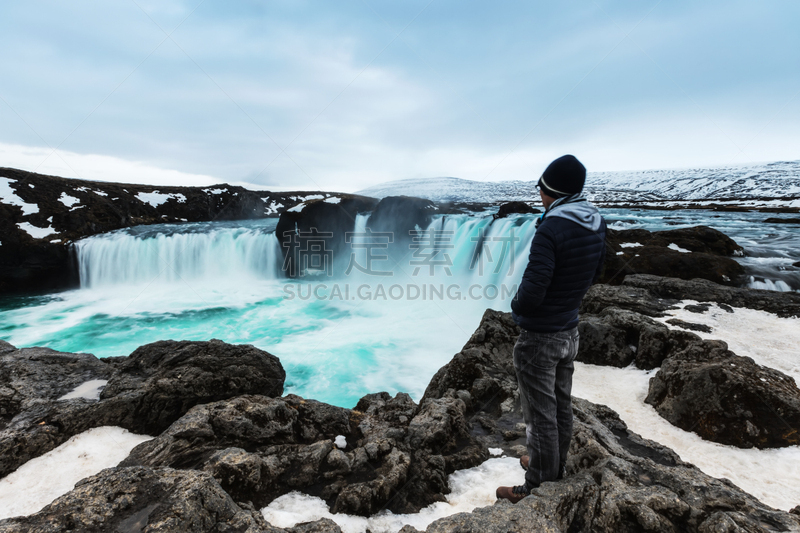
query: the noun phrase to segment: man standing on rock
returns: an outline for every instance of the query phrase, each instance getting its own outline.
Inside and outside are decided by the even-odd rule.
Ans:
[[[520,486],[497,488],[496,496],[517,503],[543,482],[559,479],[565,475],[567,455],[572,434],[571,390],[572,386],[573,362],[578,350],[578,310],[582,300],[591,285],[600,275],[604,261],[606,224],[596,208],[582,194],[587,170],[573,155],[565,155],[552,162],[543,173],[537,185],[545,210],[538,223],[530,251],[529,261],[511,305],[513,318],[520,327],[520,335],[515,346],[513,355],[526,431],[528,455],[521,458],[521,465],[526,469],[525,483]]]

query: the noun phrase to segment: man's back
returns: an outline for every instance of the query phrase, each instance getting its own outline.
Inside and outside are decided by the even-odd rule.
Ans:
[[[511,305],[514,320],[524,329],[536,332],[549,332],[564,331],[577,325],[580,302],[592,283],[601,273],[605,252],[605,222],[594,207],[583,199],[578,201],[554,206],[539,226],[533,240],[528,264],[521,280],[517,294]]]

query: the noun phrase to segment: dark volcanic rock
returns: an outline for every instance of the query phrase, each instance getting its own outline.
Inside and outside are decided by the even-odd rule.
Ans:
[[[668,299],[660,298],[655,296],[645,288],[624,284],[619,286],[602,284],[594,284],[588,291],[581,304],[580,310],[581,314],[598,314],[608,307],[616,307],[633,311],[651,317],[661,317],[666,316],[665,311],[678,308],[677,304],[683,296],[678,296]],[[665,279],[661,278],[652,277],[658,279]]]
[[[734,241],[722,233],[706,226],[697,227],[655,232],[640,229],[628,230],[608,230],[606,261],[601,281],[605,283],[620,284],[626,275],[637,274],[648,274],[686,279],[702,278],[726,285],[738,285],[745,274],[744,268],[729,256],[743,255],[743,249]],[[691,253],[683,252],[669,248],[672,244]],[[637,243],[642,246],[630,247],[622,247],[626,243]]]
[[[137,433],[158,434],[194,405],[249,393],[282,395],[285,373],[276,357],[248,345],[234,346],[217,341],[203,342],[162,341],[141,347],[128,358],[121,358],[109,364],[88,354],[65,354],[42,348],[6,351],[0,357],[0,406],[5,412],[0,430],[0,477],[5,476],[27,461],[51,450],[78,433],[103,425],[118,425]],[[56,401],[64,394],[84,382],[97,379],[109,379],[99,401],[80,398]]]
[[[276,228],[276,235],[281,243],[284,260],[284,273],[290,277],[302,277],[308,269],[327,270],[329,274],[333,274],[334,262],[339,261],[348,256],[352,246],[346,242],[346,233],[354,231],[356,215],[370,211],[378,204],[376,199],[361,196],[339,194],[339,203],[333,203],[323,200],[313,200],[305,202],[293,209],[282,212]]]
[[[699,342],[700,338],[695,335],[671,330],[666,326],[639,313],[614,307],[606,307],[597,315],[584,314],[579,324],[580,340],[577,360],[590,364],[625,367],[634,362],[637,367],[643,369],[650,369],[660,366],[664,359],[694,342]]]
[[[532,207],[527,203],[519,201],[512,201],[500,205],[498,212],[494,215],[494,219],[504,218],[512,214],[531,214],[540,213],[541,211]]]
[[[544,483],[528,497],[514,505],[504,501],[466,513],[460,513],[437,520],[426,529],[427,533],[473,532],[490,533],[527,532],[531,531],[612,533],[649,531],[678,533],[724,531],[768,532],[769,531],[800,531],[800,517],[768,507],[726,480],[711,478],[690,464],[684,463],[669,449],[629,431],[615,413],[606,407],[575,399],[574,404],[575,426],[568,464],[568,477],[561,481]],[[407,525],[403,532],[412,533],[418,531]]]
[[[499,533],[536,531],[581,532],[658,531],[679,532],[800,530],[800,518],[769,508],[728,481],[711,478],[690,464],[683,463],[673,451],[631,432],[611,409],[573,398],[575,424],[565,480],[544,483],[527,498],[515,505],[504,502],[437,520],[426,529],[428,533],[459,531]],[[487,310],[478,329],[461,352],[437,373],[425,393],[425,398],[460,397],[468,400],[467,417],[474,435],[489,446],[499,446],[513,456],[523,440],[525,430],[514,427],[521,417],[512,360],[513,345],[518,332],[509,314]],[[409,533],[417,530],[408,526],[402,531]]]
[[[7,178],[16,196],[31,207],[25,210],[17,205],[0,201],[0,293],[39,291],[74,287],[79,282],[72,242],[85,237],[141,224],[251,219],[273,216],[299,203],[308,193],[250,191],[241,187],[224,184],[208,187],[179,187],[140,185],[88,181],[49,176],[8,168],[0,168],[0,178]],[[52,232],[43,238],[35,238],[19,227],[20,223],[27,223],[41,229],[48,229]]]
[[[750,358],[735,356],[722,341],[704,341],[691,345],[663,362],[662,367],[651,381],[646,402],[654,406],[660,415],[678,427],[696,433],[705,439],[744,448],[756,447],[761,448],[790,446],[800,444],[800,393],[793,379],[778,371],[757,365]]]
[[[800,216],[795,218],[769,218],[763,221],[766,223],[793,224],[800,224]]]
[[[185,341],[159,341],[138,348],[120,365],[101,394],[105,417],[116,424],[138,433],[158,434],[195,405],[234,397],[239,395],[256,393],[268,396],[280,396],[283,392],[285,373],[277,357],[250,345],[231,345],[218,340],[205,342]]]
[[[50,533],[73,532],[147,532],[168,531],[172,533],[230,532],[253,533],[282,531],[270,527],[257,510],[240,508],[210,475],[202,472],[134,467],[108,469],[79,482],[74,490],[59,498],[37,513],[23,518],[13,518],[0,521],[0,533],[46,532]]]
[[[409,238],[409,232],[416,228],[425,229],[430,223],[433,215],[438,213],[439,209],[434,202],[426,199],[403,196],[395,196],[382,198],[375,208],[367,224],[372,231],[379,232],[392,232],[395,237],[395,242]]]
[[[55,401],[85,382],[93,380],[107,380],[112,374],[112,368],[92,355],[58,352],[48,348],[25,348],[18,350],[8,343],[0,341],[0,417],[0,430],[4,429],[10,420],[23,411],[37,405]]]
[[[28,460],[43,454],[64,442],[73,435],[101,423],[95,423],[85,416],[86,408],[95,402],[83,399],[57,401],[61,397],[87,381],[108,379],[112,373],[112,368],[91,355],[58,352],[47,348],[26,348],[17,350],[7,343],[2,343],[0,358],[0,478],[6,475]]]
[[[694,323],[687,322],[679,319],[670,319],[665,322],[678,327],[687,330],[709,333],[713,330],[711,327],[706,325]]]
[[[195,407],[158,437],[135,448],[122,464],[202,469],[212,474],[235,499],[253,501],[260,508],[281,495],[297,489],[324,498],[334,511],[367,516],[385,508],[398,512],[416,511],[435,501],[442,501],[448,491],[447,476],[455,470],[477,465],[488,457],[488,452],[471,438],[463,417],[464,403],[450,398],[425,402],[419,407],[404,393],[392,398],[385,392],[364,397],[355,410],[344,409],[291,395],[281,399],[247,396]],[[345,436],[347,446],[341,450],[334,444],[338,435]]]
[[[800,316],[800,294],[744,288],[727,287],[701,279],[689,280],[684,280],[647,275],[627,276],[623,283],[631,291],[643,291],[638,293],[642,298],[656,302],[666,299],[678,300],[687,299],[724,304],[728,306],[741,307],[766,311],[782,317]],[[649,305],[642,303],[642,307]],[[626,305],[621,307],[631,308]]]

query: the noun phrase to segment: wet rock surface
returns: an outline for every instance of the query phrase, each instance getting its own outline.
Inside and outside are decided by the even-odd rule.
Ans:
[[[197,404],[250,393],[282,395],[285,373],[277,357],[248,345],[232,345],[213,340],[208,342],[164,341],[142,346],[127,358],[115,358],[108,363],[89,354],[68,354],[42,348],[7,350],[10,345],[4,343],[5,352],[0,357],[0,405],[6,412],[0,432],[0,476],[5,476],[30,459],[46,453],[75,435],[92,428],[107,425],[118,425],[137,433],[158,434]],[[108,382],[98,400],[81,398],[57,400],[83,382],[106,378]]]
[[[71,243],[84,237],[142,224],[238,220],[275,216],[301,202],[303,198],[313,194],[325,196],[329,193],[251,191],[242,187],[223,184],[207,187],[181,187],[140,185],[90,181],[43,175],[10,168],[0,168],[0,178],[7,178],[15,195],[30,207],[26,209],[0,201],[0,294],[59,289],[73,287],[79,283],[76,260]],[[18,225],[27,223],[44,232],[44,238],[35,238]]]

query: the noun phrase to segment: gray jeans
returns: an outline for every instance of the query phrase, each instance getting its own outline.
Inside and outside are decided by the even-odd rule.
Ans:
[[[573,362],[578,350],[579,335],[576,327],[562,332],[552,333],[535,333],[522,329],[514,348],[514,364],[517,376],[523,415],[526,426],[529,466],[525,476],[527,488],[531,489],[539,486],[542,482],[555,480],[565,464],[572,434],[573,422],[571,404],[572,377],[574,369]]]

